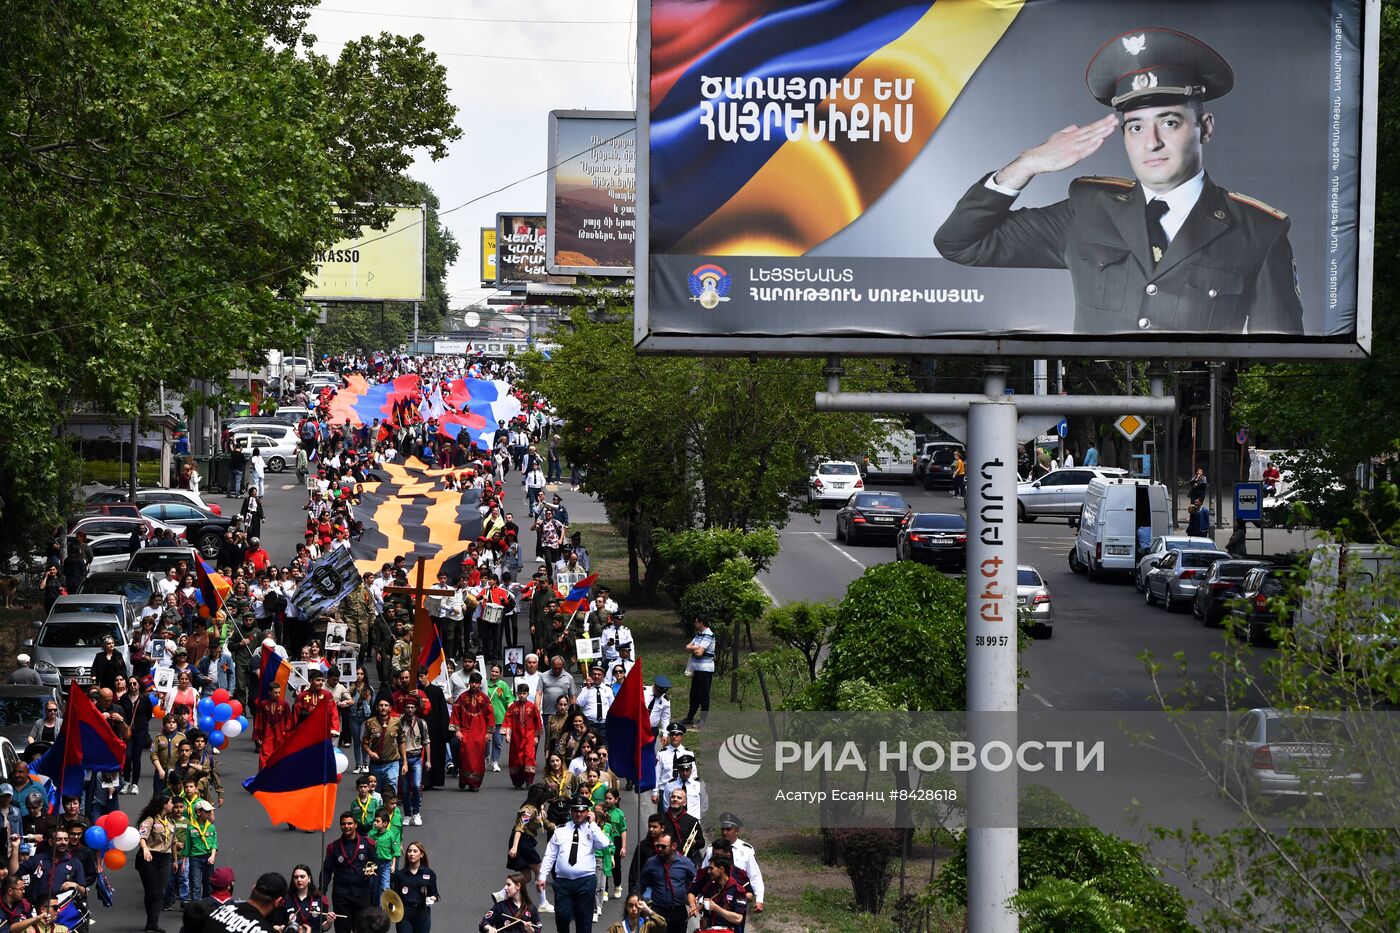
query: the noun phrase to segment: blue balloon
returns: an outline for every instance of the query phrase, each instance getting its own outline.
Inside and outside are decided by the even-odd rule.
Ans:
[[[96,852],[100,852],[106,849],[109,842],[107,833],[102,827],[94,825],[86,830],[83,837],[85,842],[89,848]]]
[[[207,734],[216,728],[217,724],[213,717],[208,715],[200,715],[197,720],[197,725],[199,730]]]
[[[216,706],[214,702],[211,698],[206,697],[199,700],[197,704],[197,709],[198,713],[208,716],[213,716]]]
[[[237,719],[241,726],[244,733],[248,732],[250,725],[249,721],[245,715],[240,715]]]
[[[215,729],[209,735],[209,742],[212,747],[221,749],[226,745],[228,740],[222,731]]]
[[[219,703],[214,708],[212,712],[213,717],[218,724],[232,718],[232,708],[230,704],[226,703]]]

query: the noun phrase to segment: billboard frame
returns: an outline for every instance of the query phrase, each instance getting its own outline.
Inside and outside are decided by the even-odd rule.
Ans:
[[[633,134],[639,142],[641,138],[637,133],[636,113],[627,111],[554,110],[549,112],[547,144],[547,162],[546,231],[546,270],[553,275],[591,275],[601,277],[630,277],[634,275],[635,267],[598,266],[586,267],[554,265],[552,261],[555,254],[556,204],[556,170],[561,163],[557,145],[557,124],[560,117],[568,119],[629,120],[634,121]],[[634,231],[639,237],[638,202],[634,197]],[[566,157],[569,161],[583,153],[578,153]],[[634,189],[640,198],[640,187]]]
[[[308,296],[305,300],[314,303],[383,303],[387,302],[396,303],[425,302],[427,298],[426,279],[428,206],[421,202],[416,204],[377,205],[397,209],[416,209],[420,211],[419,233],[421,261],[419,265],[419,296],[415,298],[373,298],[357,296],[346,297],[322,295]],[[388,231],[378,231],[368,228],[372,234],[380,234],[376,237],[367,237],[362,227],[361,236],[355,239],[375,241],[389,235]],[[362,206],[375,207],[371,203]],[[327,248],[334,248],[334,244]]]
[[[495,215],[495,220],[497,235],[497,278],[494,286],[497,291],[524,291],[531,283],[527,281],[503,281],[500,251],[502,241],[501,232],[501,217],[544,216],[547,226],[548,216],[544,211],[498,211]],[[546,261],[545,270],[546,277],[553,274],[548,271],[548,266]],[[547,235],[545,250],[547,259],[548,248]]]
[[[637,0],[638,54],[636,101],[637,144],[636,179],[637,183],[634,346],[638,353],[707,356],[815,356],[836,353],[857,356],[944,355],[1007,357],[1074,357],[1188,360],[1242,358],[1265,360],[1360,360],[1371,355],[1378,109],[1378,81],[1381,0],[1361,0],[1361,89],[1359,183],[1357,229],[1357,308],[1354,337],[1295,336],[1213,340],[1211,335],[1163,335],[1155,340],[1131,333],[1112,338],[1059,335],[1015,335],[936,337],[863,336],[858,330],[848,334],[767,336],[759,335],[689,335],[650,331],[650,166],[651,0]]]

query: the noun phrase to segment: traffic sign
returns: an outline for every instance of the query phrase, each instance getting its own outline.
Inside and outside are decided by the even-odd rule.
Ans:
[[[1262,482],[1239,482],[1234,485],[1234,517],[1244,521],[1261,521],[1263,517],[1263,507],[1264,491]]]
[[[1129,414],[1121,417],[1114,422],[1115,427],[1127,440],[1132,441],[1147,427],[1147,420],[1138,416]]]
[[[1059,437],[1063,439],[1067,437],[1068,433],[1068,426],[1067,419],[1061,419],[1058,424],[1056,429]]]
[[[1249,437],[1249,433],[1247,428],[1240,428],[1236,435],[1236,440],[1238,444],[1243,446],[1248,443]]]

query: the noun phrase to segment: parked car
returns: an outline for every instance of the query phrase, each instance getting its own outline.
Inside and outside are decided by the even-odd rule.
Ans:
[[[964,516],[956,513],[913,513],[898,529],[895,546],[895,560],[910,560],[962,571],[966,571],[967,549],[967,524]]]
[[[881,421],[880,425],[885,432],[885,437],[878,445],[872,455],[864,458],[863,470],[867,483],[875,475],[884,480],[896,479],[906,482],[913,482],[917,457],[914,432],[895,421]]]
[[[85,518],[101,516],[113,517],[140,518],[140,504],[128,501],[126,492],[122,492],[119,499],[98,501],[94,501],[91,497],[80,505],[75,507],[70,517],[70,523]]]
[[[116,516],[94,516],[82,518],[70,524],[68,531],[68,536],[76,536],[80,531],[90,538],[96,535],[125,535],[129,539],[133,531],[138,531],[144,540],[154,539],[159,532],[169,531],[179,540],[183,540],[182,529],[146,515],[140,515],[135,518]]]
[[[1139,592],[1143,591],[1146,574],[1151,568],[1168,550],[1218,550],[1218,545],[1210,538],[1181,535],[1162,535],[1151,540],[1147,552],[1138,559],[1134,573],[1134,585]]]
[[[183,559],[193,569],[198,553],[191,547],[146,547],[132,554],[125,569],[130,572],[153,572],[163,577]]]
[[[1290,566],[1264,566],[1251,569],[1240,582],[1238,595],[1228,606],[1231,625],[1237,631],[1243,633],[1251,645],[1266,645],[1273,642],[1272,630],[1274,626],[1292,627],[1297,606],[1295,587],[1297,580],[1297,570]]]
[[[35,722],[41,720],[46,703],[57,703],[61,712],[63,705],[61,695],[55,687],[42,685],[0,684],[0,744],[0,762],[4,767],[6,782],[14,775],[14,765],[19,761],[14,748],[23,748],[27,743],[30,730]]]
[[[1218,627],[1229,613],[1230,603],[1240,596],[1240,586],[1245,576],[1253,569],[1269,566],[1264,562],[1253,560],[1221,560],[1212,565],[1200,582],[1192,602],[1192,615],[1201,620],[1206,627]]]
[[[1077,522],[1090,482],[1097,477],[1128,476],[1127,470],[1108,467],[1075,467],[1051,471],[1039,479],[1017,484],[1018,517],[1020,521],[1030,522],[1042,517],[1061,517]]]
[[[120,617],[122,624],[129,629],[134,628],[136,624],[136,614],[139,607],[132,604],[121,594],[87,593],[60,595],[46,618],[62,613],[85,613],[110,614]]]
[[[264,459],[267,470],[274,473],[280,473],[295,463],[297,447],[295,435],[291,432],[278,436],[265,435],[260,429],[256,431],[240,432],[233,434],[235,444],[247,455],[251,455],[254,449],[260,450]]]
[[[201,494],[187,489],[173,488],[150,487],[137,489],[135,504],[129,502],[127,498],[128,494],[125,490],[113,489],[96,490],[87,496],[86,503],[120,503],[131,509],[133,514],[140,514],[139,510],[145,505],[160,502],[180,502],[209,511],[216,515],[222,515],[220,504],[206,501]]]
[[[1348,659],[1372,655],[1378,664],[1400,646],[1400,610],[1393,595],[1400,570],[1400,550],[1390,545],[1329,542],[1312,549],[1295,616],[1295,641],[1299,646],[1333,653],[1337,662],[1343,665],[1355,663]]]
[[[925,490],[940,488],[953,488],[954,482],[956,455],[961,454],[966,455],[962,445],[956,444],[935,442],[925,445],[926,454],[920,458],[919,478]]]
[[[42,624],[33,640],[25,640],[24,646],[34,660],[34,668],[46,686],[66,686],[75,680],[79,686],[92,686],[92,660],[102,648],[102,640],[111,636],[128,669],[132,663],[132,654],[121,616],[111,611],[62,611],[56,606]],[[107,598],[125,603],[125,597],[80,597],[85,598]]]
[[[1119,477],[1091,479],[1085,494],[1075,544],[1069,555],[1070,568],[1077,573],[1083,572],[1091,581],[1109,572],[1128,572],[1136,567],[1136,541],[1139,528],[1149,528],[1154,536],[1165,534],[1171,523],[1166,485],[1148,480]]]
[[[132,553],[129,533],[101,533],[88,536],[87,542],[94,555],[88,566],[89,575],[102,572],[124,570]],[[69,536],[67,545],[70,551],[78,547],[76,536]]]
[[[1223,737],[1220,749],[1222,792],[1235,794],[1245,807],[1257,797],[1277,797],[1326,796],[1330,788],[1340,783],[1363,789],[1369,783],[1365,775],[1350,764],[1348,751],[1355,743],[1349,725],[1339,717],[1302,710],[1287,712],[1274,708],[1256,708],[1245,713]]]
[[[183,530],[185,539],[206,558],[216,558],[221,541],[233,522],[232,518],[215,515],[209,510],[199,509],[186,503],[161,502],[149,504],[142,509],[143,514]]]
[[[88,573],[79,590],[79,595],[91,595],[96,594],[119,595],[125,597],[130,605],[135,608],[143,607],[152,593],[156,592],[161,576],[152,572],[131,572],[123,570]]]
[[[853,494],[836,514],[836,540],[854,544],[863,538],[877,536],[896,536],[903,520],[910,510],[900,494],[891,492],[864,491]]]
[[[1020,624],[1032,634],[1049,638],[1053,637],[1054,615],[1053,601],[1048,586],[1035,567],[1027,565],[1017,565],[1017,601]]]
[[[1147,575],[1144,590],[1144,602],[1149,606],[1157,604],[1158,599],[1168,611],[1174,611],[1180,606],[1192,601],[1204,575],[1215,562],[1230,558],[1225,551],[1171,550],[1162,556]]]
[[[845,502],[854,490],[864,489],[864,482],[857,464],[849,461],[826,461],[819,464],[816,471],[809,479],[808,501],[812,503]]]

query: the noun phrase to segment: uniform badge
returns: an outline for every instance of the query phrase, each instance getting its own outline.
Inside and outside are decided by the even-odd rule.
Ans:
[[[1158,86],[1158,80],[1153,72],[1146,72],[1134,76],[1132,80],[1132,86],[1134,90],[1142,90],[1150,88],[1154,88]]]
[[[1146,37],[1145,33],[1137,36],[1126,36],[1122,37],[1122,43],[1126,51],[1133,56],[1137,56],[1145,49]]]
[[[1152,251],[1154,262],[1161,262],[1163,255],[1163,250],[1158,246],[1153,246]]]
[[[730,300],[728,296],[732,282],[731,277],[723,268],[713,264],[705,264],[693,271],[688,278],[688,285],[694,299],[707,309],[713,309],[721,302]]]

